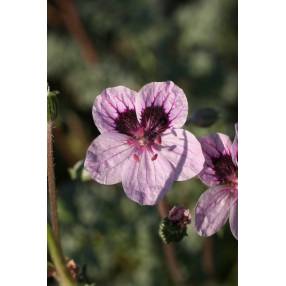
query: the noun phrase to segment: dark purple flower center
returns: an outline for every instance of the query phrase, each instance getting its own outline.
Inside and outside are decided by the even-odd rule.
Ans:
[[[115,129],[120,133],[127,134],[125,135],[133,136],[134,132],[139,129],[139,123],[137,119],[135,110],[127,109],[127,110],[118,114],[118,116],[115,121]]]
[[[148,143],[152,142],[163,132],[168,128],[170,123],[168,114],[167,114],[162,106],[151,106],[144,109],[141,114],[141,125],[137,119],[135,110],[131,110],[129,109],[119,114],[115,122],[115,129],[119,132],[130,136],[136,139],[144,139]]]
[[[236,183],[237,181],[238,170],[236,165],[233,162],[232,158],[230,154],[222,154],[221,156],[217,158],[213,158],[212,161],[216,175],[216,176],[220,182],[220,183],[224,184],[229,183]]]
[[[145,136],[152,140],[165,131],[169,126],[169,117],[167,113],[165,111],[163,107],[159,106],[151,106],[145,108],[141,115],[141,126],[144,130],[145,132]]]

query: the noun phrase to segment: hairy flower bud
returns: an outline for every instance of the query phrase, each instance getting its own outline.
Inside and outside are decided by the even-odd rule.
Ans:
[[[159,228],[159,235],[163,241],[164,243],[177,242],[178,242],[183,239],[184,236],[187,236],[187,225],[191,223],[191,215],[189,210],[182,207],[177,207],[175,206],[169,211],[168,216],[161,221]]]
[[[174,206],[169,212],[168,217],[168,219],[175,223],[179,224],[182,228],[186,226],[191,223],[191,215],[189,209],[186,209],[182,207],[178,207]]]
[[[199,127],[208,127],[212,125],[218,120],[219,116],[219,115],[218,111],[212,108],[205,107],[207,108],[202,108],[194,111],[192,115],[188,121],[187,120],[187,124],[194,124]]]

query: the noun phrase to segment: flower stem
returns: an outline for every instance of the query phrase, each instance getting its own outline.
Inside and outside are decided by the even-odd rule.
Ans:
[[[214,276],[215,272],[214,261],[213,253],[214,249],[213,240],[212,236],[204,239],[203,246],[202,260],[203,268],[209,279],[212,280]]]
[[[53,121],[48,121],[47,134],[47,158],[48,186],[49,198],[50,208],[50,212],[52,228],[57,243],[59,243],[60,238],[59,235],[59,227],[57,211],[57,197],[55,181],[54,165],[53,158],[53,148],[52,135]]]
[[[59,278],[59,282],[61,286],[76,286],[75,282],[71,277],[65,265],[65,261],[63,255],[59,246],[57,242],[54,237],[53,233],[50,226],[48,225],[47,231],[48,237],[48,249],[51,257],[56,269],[57,274]]]
[[[176,257],[175,249],[173,244],[163,244],[163,249],[170,275],[175,285],[184,285],[184,281],[183,274],[181,271],[179,264]],[[160,215],[161,219],[167,217],[168,213],[168,206],[167,201],[163,200],[159,203],[158,207],[158,211]]]

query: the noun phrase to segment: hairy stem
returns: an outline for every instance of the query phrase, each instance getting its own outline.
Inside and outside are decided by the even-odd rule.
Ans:
[[[57,210],[57,195],[55,181],[54,165],[53,158],[53,149],[52,134],[53,122],[49,120],[48,124],[47,135],[47,160],[48,186],[49,198],[50,210],[50,214],[53,233],[58,244],[60,240],[59,233],[59,226]]]
[[[170,275],[175,285],[184,285],[184,281],[183,274],[181,271],[179,264],[176,258],[176,256],[175,249],[173,244],[163,244],[163,249]],[[163,200],[159,203],[158,207],[158,211],[162,219],[168,216],[168,206],[165,200]]]
[[[52,231],[49,225],[48,226],[47,230],[48,238],[48,249],[53,262],[55,266],[59,281],[60,285],[63,286],[76,286],[75,282],[71,277],[66,267],[64,258],[60,248],[59,245],[55,239]]]

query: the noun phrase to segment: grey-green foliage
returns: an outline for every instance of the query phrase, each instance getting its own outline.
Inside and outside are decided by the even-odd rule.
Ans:
[[[182,49],[190,48],[198,46],[209,48],[216,52],[226,53],[225,49],[236,49],[236,35],[233,33],[229,33],[229,28],[233,28],[228,26],[228,18],[235,16],[231,14],[233,8],[236,3],[232,1],[224,0],[203,0],[199,1],[195,1],[192,3],[184,5],[177,10],[175,18],[181,30],[181,35],[179,44]],[[235,18],[233,18],[233,24],[235,24]]]
[[[60,213],[74,212],[75,217],[72,224],[67,216],[61,214],[63,229],[64,227],[63,238],[65,251],[70,257],[74,257],[78,263],[86,263],[88,266],[88,271],[90,276],[95,278],[95,281],[105,281],[106,285],[155,285],[156,280],[155,276],[149,275],[154,271],[160,270],[162,274],[166,275],[158,257],[150,254],[156,253],[160,240],[155,236],[157,226],[159,219],[155,209],[148,207],[141,207],[134,203],[129,201],[123,194],[122,190],[102,186],[94,183],[90,184],[79,183],[71,186],[64,186],[61,190],[65,198],[61,203]],[[70,200],[72,200],[74,205],[74,209],[71,207]]]
[[[59,188],[62,196],[60,207],[60,214],[63,231],[62,239],[66,255],[75,259],[80,265],[87,264],[88,276],[100,285],[134,285],[138,286],[153,285],[173,285],[168,274],[162,248],[162,243],[158,235],[158,227],[160,219],[155,207],[143,207],[127,199],[120,185],[110,186],[104,186],[94,183],[83,183],[77,182],[76,184],[66,183]],[[198,262],[201,262],[201,252],[203,240],[194,232],[193,227],[188,227],[188,235],[181,243],[176,245],[177,251],[182,254],[178,256],[186,279],[191,279],[199,280],[200,271]],[[202,187],[196,179],[192,188],[188,182],[175,183],[173,189],[168,195],[169,201],[186,206],[192,209]],[[232,244],[236,243],[233,239]],[[236,250],[232,248],[231,252]]]
[[[91,117],[91,107],[96,96],[105,88],[118,85],[125,85],[137,91],[145,83],[152,81],[172,80],[185,90],[189,103],[189,114],[200,108],[210,107],[218,111],[219,119],[209,128],[201,128],[192,124],[187,128],[199,137],[218,131],[233,136],[233,126],[237,119],[237,2],[226,0],[163,1],[159,0],[87,0],[76,2],[83,24],[96,50],[98,61],[92,66],[84,61],[79,43],[72,37],[64,26],[48,26],[48,81],[52,89],[61,90],[60,111],[61,124],[55,137],[56,159],[56,175],[60,200],[60,217],[62,225],[62,239],[66,255],[75,259],[80,265],[87,264],[87,272],[93,282],[97,285],[133,286],[172,285],[162,250],[162,244],[158,235],[158,225],[160,221],[156,207],[142,207],[128,200],[124,194],[121,185],[111,186],[104,186],[91,182],[80,182],[79,178],[82,174],[73,169],[76,180],[71,180],[67,171],[80,158],[74,158],[71,154],[81,154],[83,159],[87,150],[78,144],[68,144],[63,140],[71,134],[79,134],[78,139],[85,133],[85,139],[91,142],[98,133]],[[198,236],[191,225],[188,229],[188,236],[176,246],[177,257],[187,281],[195,285],[236,285],[237,257],[237,244],[231,235],[227,224],[221,233],[213,238],[215,273],[213,277],[209,277],[203,265],[204,249],[205,240]],[[172,205],[182,205],[192,210],[202,192],[208,188],[196,179],[182,182],[176,182],[168,194],[168,199]],[[82,130],[78,131],[79,125],[70,124],[66,114],[76,113],[81,122]]]

